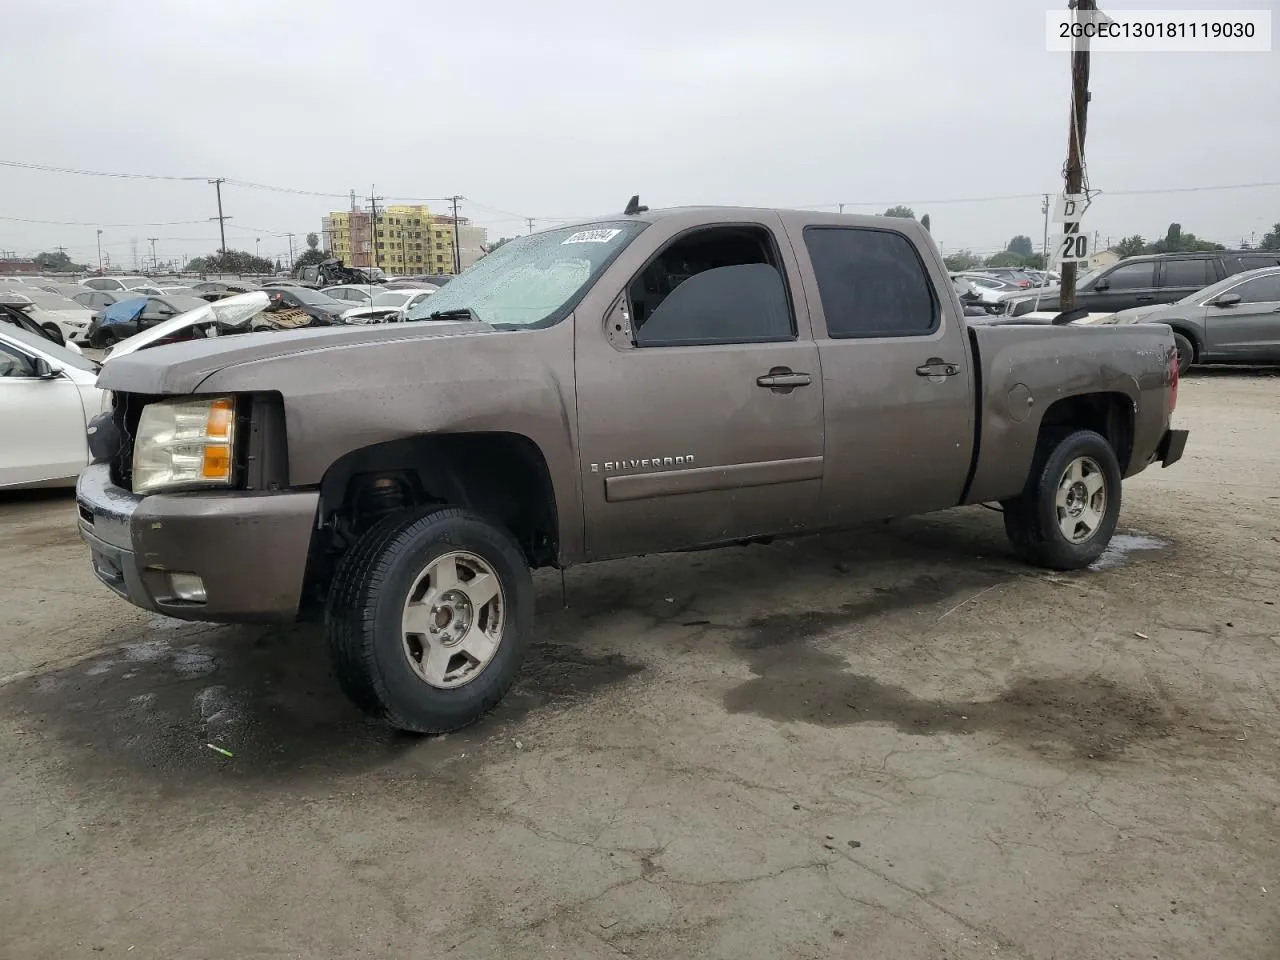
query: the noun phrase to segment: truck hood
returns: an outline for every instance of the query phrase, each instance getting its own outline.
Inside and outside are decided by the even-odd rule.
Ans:
[[[177,394],[194,392],[209,376],[231,367],[308,353],[340,353],[367,349],[397,341],[414,342],[451,337],[493,335],[496,331],[486,324],[466,320],[371,326],[309,327],[285,331],[278,330],[207,337],[159,346],[107,358],[98,379],[98,386],[105,389],[150,394]],[[315,357],[318,373],[337,361],[337,357]],[[271,389],[271,382],[263,382],[262,389]]]

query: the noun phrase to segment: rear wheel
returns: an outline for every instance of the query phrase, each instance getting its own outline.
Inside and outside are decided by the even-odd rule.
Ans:
[[[389,517],[366,533],[341,561],[330,591],[325,617],[331,654],[340,685],[358,707],[400,729],[424,733],[447,732],[473,723],[501,700],[515,679],[531,633],[533,598],[531,576],[522,553],[509,535],[481,518],[456,508],[429,507],[410,515]]]
[[[1021,495],[1004,503],[1004,518],[1007,535],[1019,555],[1029,562],[1053,569],[1066,570],[1084,568],[1101,556],[1115,531],[1121,503],[1121,470],[1113,449],[1104,437],[1091,430],[1049,431],[1041,440],[1026,487]]]
[[[1181,333],[1175,332],[1174,337],[1178,363],[1179,375],[1185,374],[1194,361],[1195,355],[1194,345],[1190,339]]]

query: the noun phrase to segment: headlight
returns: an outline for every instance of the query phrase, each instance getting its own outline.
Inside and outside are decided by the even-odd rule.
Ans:
[[[139,421],[134,448],[132,489],[137,494],[165,488],[192,486],[224,486],[231,483],[233,474],[232,459],[235,420],[233,397],[220,397],[207,399],[155,402],[144,407]]]

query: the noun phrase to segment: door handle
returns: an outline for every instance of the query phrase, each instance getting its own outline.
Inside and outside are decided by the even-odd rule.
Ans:
[[[798,386],[810,385],[812,381],[810,373],[795,372],[785,367],[773,367],[767,375],[762,375],[756,378],[756,385],[778,391],[788,391]]]
[[[958,365],[946,362],[938,358],[930,358],[927,363],[916,367],[915,371],[918,376],[927,377],[948,377],[957,375],[959,371]]]
[[[1150,302],[1154,300],[1154,295],[1140,295],[1135,298],[1137,302]]]

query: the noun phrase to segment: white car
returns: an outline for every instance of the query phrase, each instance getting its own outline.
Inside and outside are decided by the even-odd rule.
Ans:
[[[997,306],[1005,295],[1012,293],[1025,293],[1026,291],[1015,283],[987,274],[971,272],[953,273],[953,279],[958,278],[967,281],[979,296],[983,304],[987,306]]]
[[[428,299],[437,289],[433,287],[419,289],[389,290],[375,295],[370,305],[359,307],[343,312],[341,317],[344,322],[359,324],[393,322],[402,322],[410,309],[419,305]]]
[[[88,328],[93,318],[93,311],[82,304],[62,296],[44,291],[33,287],[21,292],[14,290],[0,290],[0,299],[7,303],[18,306],[36,322],[46,329],[56,328],[65,340],[76,343],[87,343]]]
[[[117,276],[115,277],[90,277],[80,282],[86,287],[97,290],[126,290],[141,286],[148,286],[152,283],[149,278],[141,276]]]
[[[386,292],[384,288],[378,285],[356,284],[343,284],[323,288],[320,292],[334,299],[349,302],[354,306],[358,305],[367,306],[371,304],[374,296]]]
[[[87,422],[109,407],[109,394],[95,387],[99,365],[26,331],[7,325],[0,327],[0,488],[73,486],[88,460]]]

